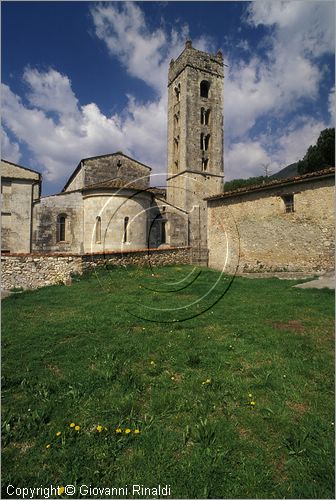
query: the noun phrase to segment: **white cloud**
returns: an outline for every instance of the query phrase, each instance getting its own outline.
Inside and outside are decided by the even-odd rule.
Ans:
[[[184,41],[188,36],[188,28],[185,24],[180,31],[172,30],[169,35],[161,28],[149,30],[142,10],[135,4],[129,2],[112,4],[97,5],[90,9],[97,37],[105,43],[111,55],[117,57],[123,64],[130,75],[137,77],[162,94],[166,85],[166,76],[168,64],[171,58],[177,56],[183,48]]]
[[[248,4],[246,20],[254,27],[261,25],[272,27],[271,33],[267,38],[269,45],[266,55],[253,57],[248,62],[230,61],[225,90],[226,120],[230,124],[229,133],[230,138],[241,138],[252,128],[259,118],[271,113],[276,117],[300,107],[304,98],[312,100],[318,98],[323,73],[315,59],[323,54],[334,52],[334,6],[332,2],[279,2],[259,1]]]
[[[142,80],[156,91],[156,98],[146,103],[139,103],[134,96],[128,96],[128,104],[120,115],[105,116],[95,103],[81,105],[72,89],[69,77],[52,68],[45,72],[29,67],[24,70],[23,79],[28,89],[26,96],[27,104],[7,86],[3,85],[3,120],[5,127],[26,144],[43,171],[45,180],[50,182],[59,181],[69,175],[80,158],[113,152],[120,150],[153,167],[153,173],[166,171],[166,83],[169,61],[183,50],[185,41],[188,36],[188,27],[176,25],[169,34],[161,28],[149,30],[142,10],[136,4],[127,3],[96,5],[91,9],[96,34],[106,45],[111,55],[118,58],[125,67],[129,74]],[[211,43],[205,36],[195,41],[196,46],[201,50],[209,50]]]
[[[228,180],[235,178],[245,178],[253,176],[258,176],[265,175],[264,168],[266,164],[273,173],[278,169],[278,164],[272,160],[265,147],[258,141],[245,141],[243,142],[234,143],[227,151],[225,167],[225,179]]]
[[[71,88],[71,84],[69,78],[66,76],[53,69],[43,73],[31,68],[26,68],[23,75],[23,79],[28,85],[30,90],[27,95],[30,104],[42,110],[47,112],[51,111],[55,112],[61,116],[74,115],[74,119],[78,113],[78,102]]]
[[[127,108],[120,114],[104,115],[95,103],[79,103],[69,77],[52,68],[44,72],[30,67],[25,69],[23,78],[28,90],[23,101],[4,84],[2,97],[3,125],[16,137],[18,142],[10,142],[7,134],[3,135],[3,149],[7,157],[20,158],[19,143],[26,143],[35,161],[44,169],[45,179],[51,182],[65,180],[81,158],[120,150],[153,167],[155,173],[166,170],[166,83],[169,61],[179,55],[189,34],[188,26],[177,23],[171,31],[166,29],[163,20],[160,26],[150,29],[139,5],[127,2],[118,3],[96,4],[90,9],[96,35],[106,46],[111,56],[119,59],[130,76],[140,79],[155,91],[155,97],[147,103],[141,103],[133,96],[128,96]],[[262,164],[270,164],[272,171],[301,158],[310,144],[314,143],[320,131],[326,126],[323,121],[307,117],[275,135],[259,135],[253,142],[249,136],[252,128],[260,119],[285,118],[286,112],[299,111],[302,101],[311,102],[319,96],[322,73],[319,68],[317,57],[334,49],[334,6],[329,2],[260,2],[248,4],[248,23],[255,27],[261,24],[270,28],[270,33],[267,37],[267,53],[262,58],[257,48],[249,61],[233,61],[227,53],[229,68],[226,75],[224,108],[226,145],[225,166],[227,178],[262,175]],[[210,39],[205,36],[192,42],[200,50],[214,52],[218,47],[213,47]],[[329,95],[329,113],[334,113],[334,87]],[[246,39],[236,46],[252,51],[253,44]]]
[[[19,145],[18,143],[10,141],[10,140],[5,130],[1,127],[1,156],[9,161],[15,163],[19,162],[20,159],[22,155],[21,156]]]
[[[96,36],[104,42],[111,55],[118,58],[122,63],[130,75],[140,79],[157,91],[160,96],[164,95],[166,90],[168,66],[171,59],[176,57],[183,51],[185,42],[189,37],[189,28],[187,24],[177,25],[168,32],[161,27],[156,29],[149,29],[143,12],[139,6],[130,2],[118,2],[113,4],[95,5],[91,10]],[[209,51],[214,50],[210,37],[203,36],[193,41],[199,50]]]
[[[264,167],[266,164],[269,168],[270,174],[274,174],[282,168],[303,158],[309,146],[315,144],[322,130],[329,126],[324,122],[307,116],[303,116],[291,123],[283,133],[275,135],[265,134],[260,134],[257,140],[253,141],[249,140],[234,143],[229,146],[227,150],[225,168],[225,176],[226,180],[264,175]],[[269,144],[272,144],[272,151],[269,150]]]
[[[327,52],[333,53],[335,46],[335,6],[334,2],[328,1],[311,1],[307,2],[301,1],[271,1],[263,1],[253,2],[249,4],[247,19],[249,23],[255,26],[263,25],[268,26],[275,26],[277,29],[277,40],[281,45],[290,49],[289,55],[294,52],[303,53],[308,53],[313,56],[317,57]]]
[[[36,70],[25,70],[25,80],[29,87],[28,93],[29,107],[5,85],[2,86],[3,125],[27,145],[36,160],[42,166],[46,181],[57,181],[68,176],[81,158],[120,150],[154,167],[155,171],[162,171],[165,167],[166,133],[166,107],[164,98],[141,106],[129,95],[128,105],[122,116],[105,116],[95,103],[80,106],[76,97],[72,91],[69,79],[53,69],[43,73]],[[11,158],[19,155],[18,145],[13,144],[11,150],[8,135],[3,135],[6,157],[11,153]],[[49,111],[57,112],[57,117],[48,115]],[[63,102],[68,103],[63,110]],[[45,85],[45,81],[53,84]],[[27,74],[34,76],[28,78]]]
[[[320,134],[320,132],[328,126],[325,122],[308,117],[301,117],[298,123],[294,124],[281,136],[279,138],[277,142],[277,150],[274,155],[274,158],[278,160],[282,165],[282,167],[294,162],[298,161],[303,158],[309,146],[315,144]]]

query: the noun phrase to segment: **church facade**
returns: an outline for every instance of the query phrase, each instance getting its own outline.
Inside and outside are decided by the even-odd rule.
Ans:
[[[224,67],[222,54],[219,50],[215,55],[196,50],[189,40],[178,58],[170,63],[168,78],[168,137],[167,188],[163,189],[150,186],[150,167],[120,152],[97,156],[80,160],[61,192],[52,196],[40,197],[42,177],[39,173],[4,160],[1,161],[2,223],[2,238],[1,249],[3,254],[73,254],[77,255],[102,254],[150,249],[190,248],[190,261],[229,272],[284,271],[321,271],[333,268],[334,237],[333,191],[334,169],[306,176],[286,179],[262,186],[231,192],[224,192],[223,135],[223,104]]]

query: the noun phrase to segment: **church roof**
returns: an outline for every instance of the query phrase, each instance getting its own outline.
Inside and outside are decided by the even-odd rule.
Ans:
[[[307,180],[318,178],[329,177],[335,175],[335,168],[329,168],[318,171],[312,172],[298,176],[281,179],[274,180],[267,183],[252,186],[248,186],[225,192],[205,198],[205,199],[210,201],[220,199],[242,195],[246,193],[254,192],[259,191],[263,191],[283,186],[295,184],[303,182]]]

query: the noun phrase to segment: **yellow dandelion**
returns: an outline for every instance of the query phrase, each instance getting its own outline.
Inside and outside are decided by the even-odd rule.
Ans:
[[[80,426],[78,425],[77,425],[73,428],[77,431],[81,430],[80,429]]]
[[[61,495],[63,494],[65,490],[64,486],[59,486],[58,489],[58,494]]]
[[[48,449],[52,446],[49,444],[48,444],[46,445],[46,449]]]
[[[125,434],[128,434],[132,432],[131,429],[127,428],[125,430]]]
[[[249,396],[247,397],[252,398],[253,397],[251,393],[247,395]]]
[[[103,428],[101,425],[98,425],[96,428],[96,429],[98,432],[102,432]]]
[[[118,434],[122,433],[122,429],[119,427],[114,431]]]
[[[61,436],[61,434],[62,434],[59,430],[56,434],[57,437]]]
[[[134,432],[134,434],[140,434],[140,429],[135,429]]]
[[[251,401],[250,404],[251,405],[253,406],[257,404],[256,403],[255,401]]]
[[[72,422],[71,424],[70,422],[70,427],[73,428],[74,428],[76,424]]]

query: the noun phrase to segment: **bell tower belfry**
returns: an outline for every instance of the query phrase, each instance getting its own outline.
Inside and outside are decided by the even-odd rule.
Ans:
[[[188,241],[193,247],[206,248],[206,203],[203,199],[209,196],[219,194],[223,191],[224,170],[223,163],[223,90],[224,70],[223,57],[220,51],[215,55],[200,51],[192,47],[192,41],[187,41],[184,50],[176,60],[171,60],[168,77],[168,157],[167,202],[189,214],[189,228]]]

